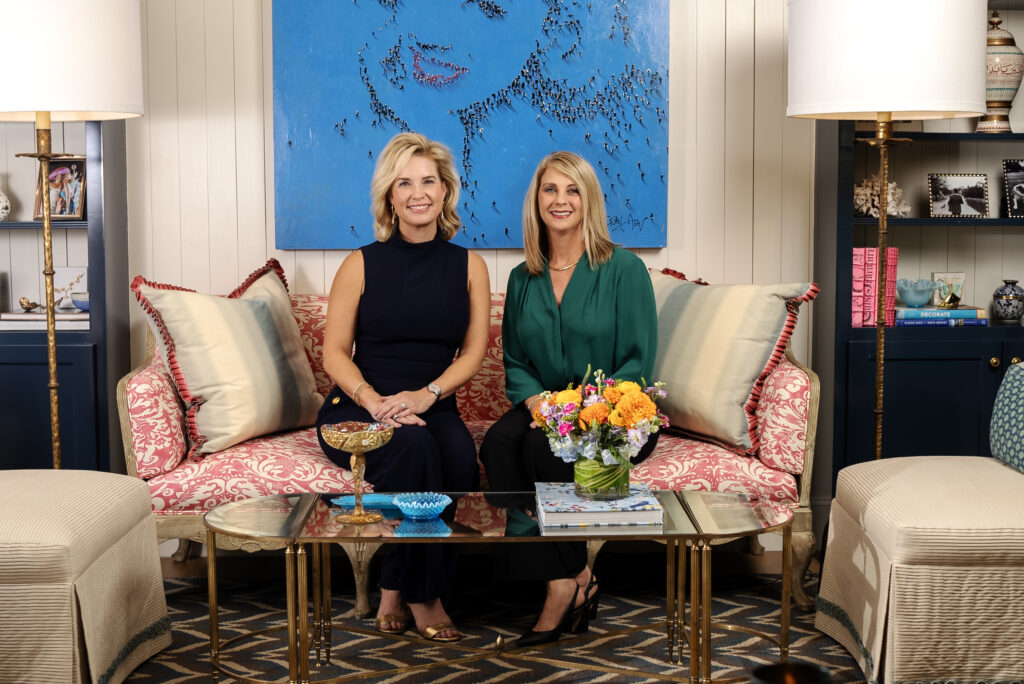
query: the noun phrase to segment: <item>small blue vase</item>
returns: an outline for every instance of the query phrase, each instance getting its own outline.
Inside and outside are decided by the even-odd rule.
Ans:
[[[1004,324],[1019,324],[1024,312],[1024,288],[1018,285],[1018,280],[1003,279],[1004,284],[996,289],[993,294],[993,314],[998,321]]]

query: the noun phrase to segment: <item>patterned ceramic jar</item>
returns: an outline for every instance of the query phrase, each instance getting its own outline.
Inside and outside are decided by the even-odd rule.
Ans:
[[[1016,46],[1013,35],[1005,29],[999,27],[1002,21],[997,12],[993,10],[987,33],[986,71],[986,89],[987,115],[980,118],[976,132],[997,133],[1010,133],[1009,112],[1014,98],[1024,75],[1024,53]]]
[[[1019,286],[1017,280],[1004,279],[1003,284],[993,292],[993,313],[996,319],[1002,323],[1009,324],[1018,324],[1024,314],[1024,287]]]
[[[11,207],[9,199],[7,195],[0,190],[0,221],[5,221],[10,212]]]

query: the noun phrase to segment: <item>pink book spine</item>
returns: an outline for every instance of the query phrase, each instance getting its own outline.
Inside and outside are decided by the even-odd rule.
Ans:
[[[863,327],[864,305],[865,263],[865,248],[858,248],[854,247],[852,257],[852,297],[851,301],[852,327]]]
[[[885,306],[885,325],[891,328],[895,323],[895,310],[896,288],[898,256],[898,248],[894,247],[888,247],[886,251],[886,283]]]
[[[863,327],[875,327],[876,321],[878,270],[877,255],[877,248],[865,248],[865,275],[863,293],[863,310],[862,323]]]

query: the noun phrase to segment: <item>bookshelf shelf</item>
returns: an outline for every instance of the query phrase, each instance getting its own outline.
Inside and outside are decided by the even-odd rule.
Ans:
[[[890,217],[886,224],[891,228],[901,226],[931,226],[939,228],[954,227],[982,228],[987,227],[1010,227],[1015,226],[1024,227],[1024,218],[936,218],[920,217],[898,218]],[[879,219],[871,217],[856,217],[852,219],[852,225],[860,225],[876,227]]]

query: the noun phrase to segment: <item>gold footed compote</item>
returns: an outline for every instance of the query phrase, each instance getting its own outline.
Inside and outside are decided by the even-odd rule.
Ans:
[[[351,453],[350,465],[354,483],[354,508],[352,513],[338,515],[336,520],[348,524],[363,524],[379,522],[384,518],[380,513],[368,513],[363,509],[361,488],[365,466],[364,452],[381,447],[391,439],[393,432],[393,427],[380,423],[369,423],[353,421],[348,421],[331,425],[321,425],[320,432],[325,442],[331,447]]]

